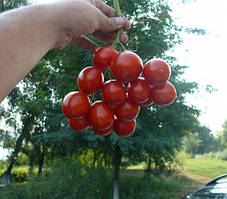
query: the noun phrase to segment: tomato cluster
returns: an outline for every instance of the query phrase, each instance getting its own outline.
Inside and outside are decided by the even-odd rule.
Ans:
[[[110,134],[112,130],[118,135],[122,137],[127,137],[134,133],[136,126],[136,118],[138,115],[140,110],[140,106],[150,106],[153,102],[162,106],[172,103],[176,97],[176,91],[173,85],[168,81],[171,73],[169,65],[163,59],[152,59],[147,62],[144,67],[141,59],[135,52],[125,51],[119,53],[114,49],[110,47],[100,47],[95,53],[93,57],[94,66],[90,66],[83,69],[78,76],[77,80],[77,84],[80,91],[71,92],[65,96],[62,105],[63,112],[68,119],[70,127],[75,130],[84,130],[91,126],[94,132],[99,135],[106,135]],[[89,95],[92,95],[100,90],[102,99],[94,102],[89,99]],[[112,75],[107,81],[104,81],[104,75],[101,71],[110,70]],[[111,79],[113,75],[115,79]]]

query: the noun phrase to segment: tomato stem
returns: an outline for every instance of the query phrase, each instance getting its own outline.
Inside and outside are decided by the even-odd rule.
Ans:
[[[119,45],[124,52],[126,50],[122,43],[120,41],[120,36],[122,31],[123,33],[123,29],[121,28],[117,31],[117,35],[115,40],[112,46],[114,48],[115,48]],[[116,15],[118,16],[122,16],[122,14],[120,8],[119,1],[117,0],[113,0],[113,4],[116,11]]]
[[[108,75],[110,80],[112,79],[111,72],[111,70],[110,69],[106,70],[108,71]]]

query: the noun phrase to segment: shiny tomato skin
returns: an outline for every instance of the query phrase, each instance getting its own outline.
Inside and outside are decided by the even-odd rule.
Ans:
[[[128,121],[121,120],[119,119],[115,119],[114,122],[114,130],[117,135],[121,137],[127,137],[133,134],[136,128],[136,120]]]
[[[136,104],[142,104],[146,102],[149,98],[150,92],[149,87],[143,77],[139,77],[139,78],[129,83],[128,88],[128,96],[130,101]]]
[[[72,129],[78,131],[84,130],[88,128],[89,128],[89,123],[87,115],[79,119],[68,119],[69,124]]]
[[[127,97],[124,102],[121,104],[117,105],[115,109],[114,108],[114,113],[117,118],[121,120],[130,121],[135,119],[138,115],[140,110],[140,106],[130,102],[130,101]]]
[[[114,114],[110,107],[103,102],[101,101],[96,101],[91,105],[88,116],[89,120],[90,123],[92,127],[99,130],[103,130],[109,127],[113,124],[114,118]]]
[[[111,71],[113,76],[118,80],[122,82],[127,82],[132,81],[138,78],[140,75],[143,69],[143,64],[141,59],[136,53],[128,51],[123,51],[125,52],[118,53],[113,59],[111,63]]]
[[[119,104],[123,103],[126,97],[126,89],[124,85],[120,82],[116,80],[110,80],[106,82],[105,82],[102,87],[102,96],[105,103],[110,104],[114,104],[112,105]]]
[[[107,69],[109,66],[110,68],[111,62],[114,56],[118,54],[118,51],[110,47],[101,47],[99,48],[98,48],[94,54],[93,58],[93,62],[95,66],[103,70]]]
[[[145,65],[143,69],[143,75],[147,83],[151,85],[159,86],[167,82],[168,81],[171,74],[171,70],[169,66],[164,60],[160,59],[150,59]]]
[[[147,107],[145,106],[151,106],[153,104],[153,100],[150,96],[148,99],[148,100],[141,104],[141,106]]]
[[[101,128],[101,130],[93,128],[94,133],[99,135],[104,136],[109,135],[113,129],[113,122],[112,125],[109,127],[103,130]]]
[[[89,66],[89,67],[84,68],[79,74],[77,80],[77,84],[80,90],[81,91],[88,95],[96,92],[101,89],[104,79],[104,77],[101,71],[96,67]]]
[[[89,110],[90,106],[90,102],[88,97],[83,93],[78,91],[74,91],[76,92],[71,92],[66,95],[63,100],[62,105],[62,110],[65,116],[71,119],[79,118],[80,117],[87,114]]]
[[[174,86],[169,82],[167,81],[163,86],[159,88],[154,86],[151,90],[152,94],[153,101],[157,104],[163,106],[171,104],[175,99],[177,94],[176,95],[176,90]]]
[[[145,106],[143,107],[149,106],[153,104],[152,92],[152,88],[153,86],[152,85],[148,85],[149,89],[149,97],[147,101],[141,104],[141,106]]]

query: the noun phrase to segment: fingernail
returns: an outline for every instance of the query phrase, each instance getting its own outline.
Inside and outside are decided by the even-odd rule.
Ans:
[[[125,21],[124,20],[122,17],[115,17],[114,19],[116,24],[120,26],[123,26]]]
[[[126,43],[128,40],[128,36],[124,33],[122,32],[120,37],[120,41],[123,43]]]

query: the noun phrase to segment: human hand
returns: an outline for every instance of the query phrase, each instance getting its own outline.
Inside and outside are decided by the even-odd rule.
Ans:
[[[92,35],[92,36],[108,45],[112,44],[116,36],[117,30],[121,28],[124,30],[130,29],[130,22],[126,18],[122,17],[116,17],[115,10],[111,7],[107,5],[100,0],[59,0],[50,7],[55,10],[59,15],[57,23],[61,24],[62,33],[55,47],[58,48],[63,48],[69,44],[74,44],[84,48],[92,52],[94,52],[99,46],[87,38],[85,35]],[[122,32],[121,35],[120,40],[122,43],[126,43],[128,39],[126,33]]]

